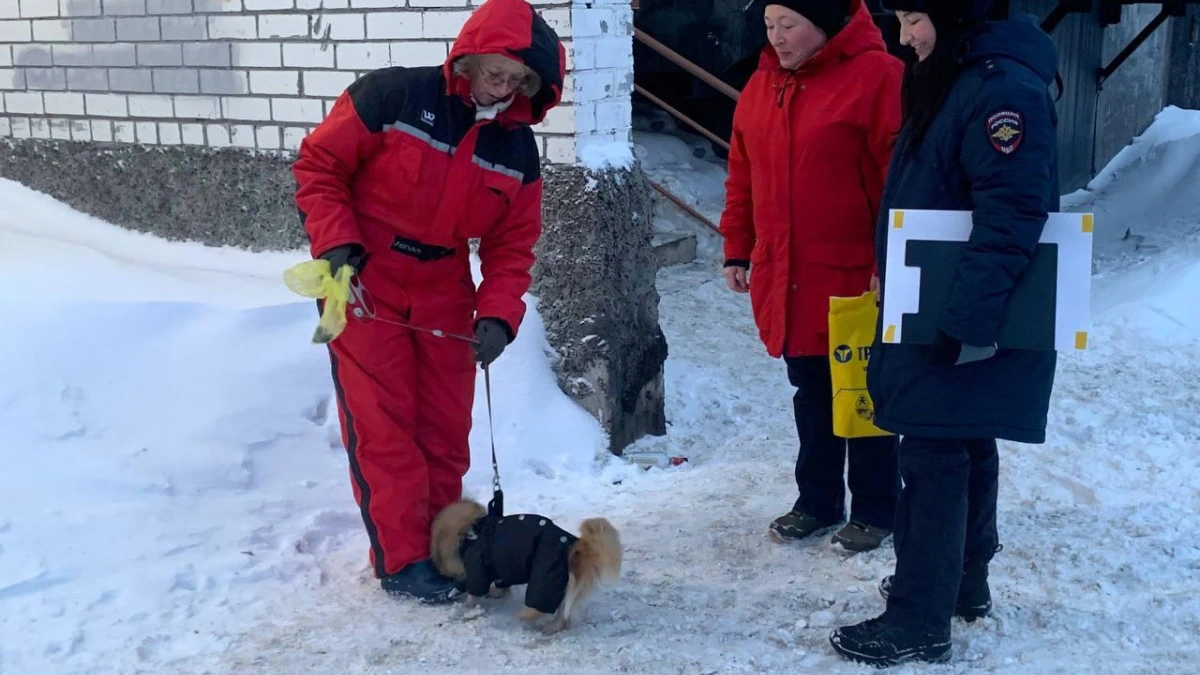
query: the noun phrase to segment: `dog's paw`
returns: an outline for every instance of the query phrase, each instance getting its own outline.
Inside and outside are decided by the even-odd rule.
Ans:
[[[548,635],[553,635],[563,630],[568,627],[568,622],[566,619],[559,617],[545,625],[542,629],[543,634]]]
[[[494,586],[489,589],[487,597],[491,599],[500,599],[507,598],[511,593],[511,587],[498,588]]]
[[[531,622],[536,621],[544,615],[539,611],[528,606],[521,608],[517,615],[519,620]]]

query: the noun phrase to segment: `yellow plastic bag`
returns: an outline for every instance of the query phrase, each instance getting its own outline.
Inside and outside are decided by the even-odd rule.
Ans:
[[[878,313],[877,292],[869,292],[861,296],[848,298],[830,297],[829,331],[833,405],[833,429],[835,435],[845,438],[856,438],[892,435],[874,426],[875,410],[867,389],[867,364],[874,338]]]
[[[346,310],[350,294],[350,282],[355,270],[351,265],[343,265],[335,277],[331,275],[329,262],[324,259],[316,259],[299,263],[284,271],[284,280],[289,289],[300,295],[325,301],[322,313],[312,339],[313,344],[327,344],[341,334],[347,323]]]

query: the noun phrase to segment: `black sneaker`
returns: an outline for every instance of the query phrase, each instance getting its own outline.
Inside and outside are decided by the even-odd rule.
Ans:
[[[823,534],[837,525],[837,521],[824,521],[797,510],[793,510],[773,521],[769,528],[768,535],[772,540],[778,543],[801,540],[816,534]]]
[[[912,661],[919,661],[931,663],[943,663],[950,660],[952,652],[949,636],[930,635],[888,623],[882,616],[854,625],[841,627],[834,630],[830,637],[831,646],[841,656],[857,663],[874,666],[878,668],[889,667]]]
[[[832,539],[833,543],[838,544],[849,551],[858,552],[870,551],[880,547],[882,543],[891,533],[890,529],[869,526],[858,521],[851,521],[838,532]]]
[[[384,577],[380,581],[382,589],[389,594],[416,599],[425,604],[446,604],[453,601],[462,594],[454,581],[441,575],[429,559],[407,565],[397,573]]]
[[[973,564],[969,562],[965,565],[956,602],[955,615],[960,617],[969,623],[987,616],[992,608],[992,602],[988,580],[988,562],[984,561],[980,564]]]
[[[955,608],[954,616],[961,618],[969,624],[976,620],[988,616],[992,608],[992,604],[985,568],[982,575],[965,573],[961,581]],[[881,580],[879,587],[880,594],[886,601],[890,592],[894,576],[890,575]]]

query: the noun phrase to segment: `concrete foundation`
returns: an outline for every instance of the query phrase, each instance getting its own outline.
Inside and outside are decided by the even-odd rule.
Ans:
[[[230,245],[256,250],[286,250],[308,246],[294,202],[295,183],[290,171],[291,157],[279,154],[253,154],[243,150],[180,146],[99,145],[84,142],[4,139],[0,146],[0,175],[53,197],[82,212],[114,224],[178,241],[189,240],[217,246]]]
[[[543,236],[538,247],[534,289],[551,344],[557,351],[554,367],[562,388],[602,423],[611,436],[611,450],[618,454],[641,436],[666,434],[663,369],[668,347],[658,320],[657,263],[652,245],[652,213],[649,184],[640,169],[594,172],[579,166],[553,166],[546,169]]]

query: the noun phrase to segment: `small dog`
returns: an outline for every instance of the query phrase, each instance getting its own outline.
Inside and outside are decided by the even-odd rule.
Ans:
[[[512,586],[526,584],[525,606],[518,616],[523,620],[534,621],[552,613],[554,619],[543,627],[545,634],[553,634],[567,627],[582,603],[604,583],[618,578],[621,572],[622,554],[619,532],[605,518],[592,518],[582,521],[578,538],[559,527],[546,518],[532,513],[492,517],[480,503],[463,499],[447,507],[435,517],[432,527],[431,558],[440,573],[465,584],[469,605],[473,606],[482,597],[504,597]]]

